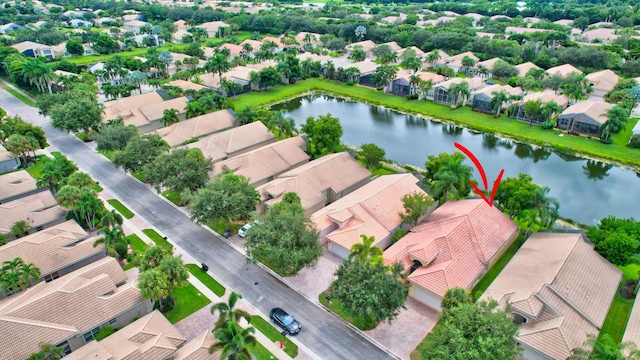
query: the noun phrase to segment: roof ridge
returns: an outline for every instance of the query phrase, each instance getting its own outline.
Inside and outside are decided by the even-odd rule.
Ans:
[[[587,321],[592,324],[592,325],[598,329],[600,329],[600,326],[575,305],[564,296],[558,291],[549,284],[545,284],[544,286],[548,288],[565,303]]]
[[[56,329],[61,330],[78,332],[78,329],[74,326],[64,324],[60,324],[51,322],[37,320],[18,317],[13,316],[9,315],[0,315],[0,320],[10,322],[23,324],[44,327]]]

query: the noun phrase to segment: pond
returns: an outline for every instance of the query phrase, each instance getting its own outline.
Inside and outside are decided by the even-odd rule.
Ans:
[[[365,143],[374,143],[385,150],[387,159],[423,168],[428,155],[436,155],[442,152],[453,153],[456,141],[472,151],[484,167],[490,187],[501,169],[505,169],[504,177],[516,177],[520,173],[530,174],[536,184],[550,187],[550,194],[560,202],[560,215],[586,224],[592,224],[599,219],[609,216],[640,218],[638,207],[640,203],[640,177],[633,171],[603,163],[497,138],[489,134],[476,133],[456,126],[438,123],[418,116],[407,115],[375,106],[325,95],[316,94],[301,97],[272,106],[276,109],[285,109],[295,121],[298,129],[308,117],[330,113],[340,119],[344,133],[341,141],[350,145],[359,146]],[[479,173],[475,170],[475,179],[482,183]],[[469,160],[469,165],[475,168]]]

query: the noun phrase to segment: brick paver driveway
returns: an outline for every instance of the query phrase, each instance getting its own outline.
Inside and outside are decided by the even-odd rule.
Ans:
[[[328,252],[325,245],[323,256],[320,257],[315,267],[311,268],[303,268],[297,276],[283,278],[291,286],[298,289],[313,301],[318,302],[318,296],[327,289],[335,278],[333,274],[339,266],[342,260],[332,253]]]

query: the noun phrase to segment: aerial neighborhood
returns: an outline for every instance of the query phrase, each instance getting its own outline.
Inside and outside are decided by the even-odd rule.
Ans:
[[[272,1],[11,0],[0,5],[0,339],[0,360],[119,360],[292,359],[640,359],[640,304],[635,303],[640,285],[640,219],[638,214],[640,165],[640,11],[634,1],[551,3],[537,0],[500,2]]]

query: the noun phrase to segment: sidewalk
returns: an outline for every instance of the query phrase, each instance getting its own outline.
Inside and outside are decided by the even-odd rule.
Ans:
[[[217,318],[209,314],[209,307],[208,305],[175,324],[179,330],[185,329],[188,334],[183,334],[190,340],[199,335],[204,331],[211,331]],[[150,228],[156,230],[135,214],[130,220],[123,217],[123,229],[126,235],[136,234],[143,241],[151,246],[156,244],[141,231],[144,229]],[[189,282],[202,294],[211,300],[212,303],[226,302],[231,291],[229,287],[223,284],[227,290],[225,294],[222,298],[213,293],[209,288],[193,276],[189,276]],[[263,345],[268,350],[278,359],[292,359],[278,345],[269,339],[257,329],[254,334],[257,341]],[[178,247],[174,245],[174,253],[181,256],[185,263],[198,263],[190,255],[183,251]],[[247,302],[240,300],[238,306],[253,315],[263,316]],[[98,196],[104,200],[105,206],[109,211],[114,208],[105,200],[114,199],[116,198],[104,189]],[[308,358],[305,356],[300,357],[305,349],[299,347],[299,354],[296,358]],[[244,327],[248,326],[247,321],[240,321],[240,326]],[[209,271],[209,275],[215,278]]]

